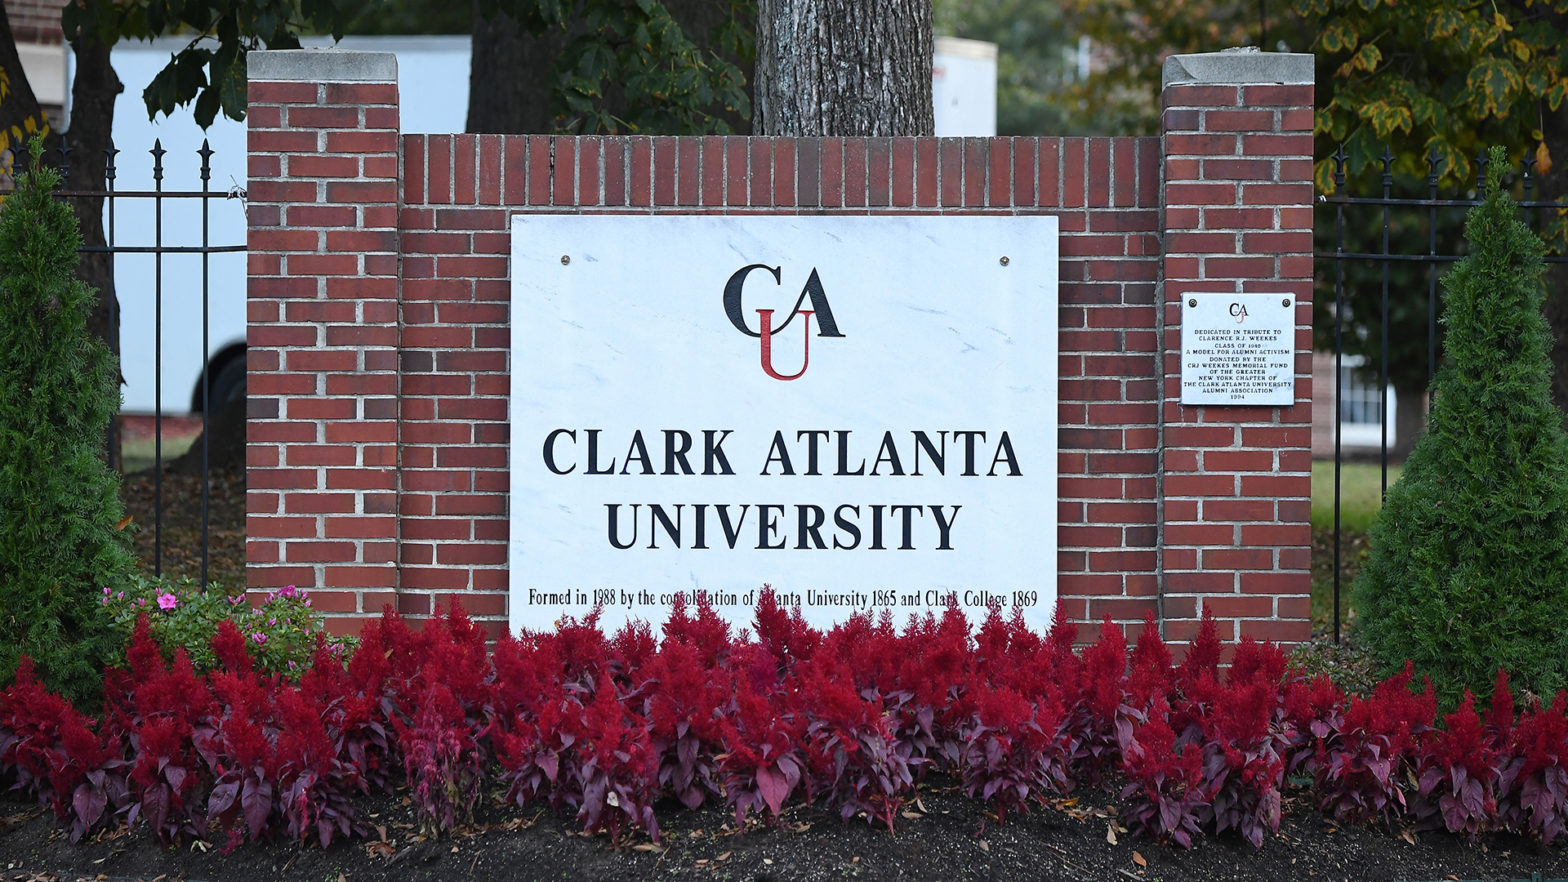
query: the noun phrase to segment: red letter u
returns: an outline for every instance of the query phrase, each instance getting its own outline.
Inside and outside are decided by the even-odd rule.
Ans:
[[[796,379],[803,375],[809,365],[809,345],[812,311],[803,310],[799,313],[804,317],[805,335],[802,366],[799,372],[792,375],[784,375],[775,371],[771,363],[772,347],[771,317],[774,311],[759,309],[760,325],[760,360],[763,369],[768,376],[781,381],[788,381]]]

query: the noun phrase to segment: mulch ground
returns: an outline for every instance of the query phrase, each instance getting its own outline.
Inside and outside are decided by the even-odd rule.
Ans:
[[[174,579],[188,578],[200,582],[203,550],[202,482],[199,477],[182,476],[165,470],[159,480],[151,470],[129,474],[123,477],[121,497],[127,513],[132,519],[133,541],[138,558],[148,576],[160,573]],[[207,581],[232,592],[245,585],[245,477],[243,472],[225,473],[214,473],[208,490]],[[161,494],[162,518],[157,516]]]
[[[665,835],[658,846],[641,836],[614,845],[606,836],[582,836],[574,823],[547,810],[488,806],[477,823],[439,841],[418,838],[408,806],[385,795],[370,807],[374,838],[334,843],[330,848],[295,843],[243,844],[226,855],[217,847],[188,841],[167,849],[155,845],[142,826],[73,845],[45,811],[0,801],[0,867],[12,882],[68,880],[221,880],[225,882],[268,882],[280,878],[351,882],[432,882],[456,879],[545,880],[660,879],[725,880],[917,879],[948,880],[1443,880],[1568,878],[1568,853],[1509,837],[1468,845],[1455,836],[1397,834],[1364,827],[1341,829],[1305,806],[1290,803],[1280,831],[1256,849],[1236,836],[1202,841],[1190,851],[1134,837],[1114,823],[1113,797],[1092,791],[999,823],[947,781],[934,778],[898,819],[895,833],[807,808],[789,809],[778,825],[735,828],[733,815],[714,809],[687,811],[672,803],[658,812]]]

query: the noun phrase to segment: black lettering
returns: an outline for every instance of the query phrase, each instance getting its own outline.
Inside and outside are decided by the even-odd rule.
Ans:
[[[890,513],[901,515],[902,537],[899,550],[913,550],[912,539],[912,516],[917,513],[924,515],[921,506],[907,505],[890,505],[889,509]]]
[[[665,437],[665,462],[664,475],[672,475],[677,474],[675,469],[678,462],[682,474],[693,475],[694,471],[688,460],[687,455],[690,449],[692,441],[690,434],[683,430],[671,430],[665,429],[663,433]]]
[[[645,475],[653,475],[654,471],[650,461],[645,442],[640,430],[636,430],[629,445],[620,475],[626,475],[634,459],[641,463],[641,473]]]
[[[589,458],[587,474],[597,475],[615,474],[615,459],[611,460],[608,468],[600,469],[598,465],[598,436],[602,430],[596,429],[587,430],[588,438],[588,452]]]
[[[708,547],[705,541],[705,523],[707,504],[694,504],[694,542],[691,548],[695,550],[706,550]]]
[[[657,543],[658,527],[662,524],[665,533],[676,548],[680,548],[681,514],[682,505],[678,504],[673,506],[675,514],[673,522],[667,514],[663,505],[659,504],[650,504],[650,534],[649,549],[658,549]]]
[[[729,513],[729,505],[715,506],[720,516],[721,525],[730,549],[734,549],[749,506],[750,505],[741,505],[739,519],[732,524]]]
[[[865,468],[863,459],[855,471],[851,472],[848,469],[848,437],[851,432],[844,430],[839,430],[835,433],[837,437],[837,464],[836,476],[854,476],[863,475]]]
[[[559,428],[550,432],[545,439],[543,447],[543,459],[548,469],[553,473],[559,475],[566,475],[575,470],[576,464],[564,470],[559,469],[554,458],[554,444],[559,435],[566,434],[574,443],[576,439],[576,431]]]
[[[853,539],[852,543],[847,545],[841,543],[836,534],[832,545],[836,549],[851,550],[859,546],[861,539],[861,532],[856,522],[846,519],[844,515],[845,510],[853,511],[857,520],[860,512],[859,506],[845,504],[837,507],[834,516],[834,521],[839,530],[848,533]]]
[[[977,431],[953,431],[955,440],[962,439],[964,446],[964,458],[965,466],[961,476],[976,476],[977,474],[974,468],[975,454],[974,440],[977,436],[982,442],[985,438],[985,433]]]
[[[1008,467],[1008,475],[1013,477],[1020,476],[1021,472],[1016,460],[1016,456],[1007,431],[1002,431],[996,452],[987,476],[994,476],[997,463],[1005,461]]]
[[[758,543],[757,550],[782,550],[786,548],[786,541],[781,538],[776,545],[768,543],[769,537],[778,535],[778,517],[782,515],[784,506],[775,504],[759,504]],[[770,515],[768,511],[772,509],[775,513]]]
[[[808,466],[805,474],[813,476],[820,475],[818,464],[818,443],[819,437],[824,438],[828,437],[830,432],[823,430],[803,430],[797,432],[797,440],[806,437],[808,446]]]
[[[784,475],[795,475],[790,459],[785,442],[782,436],[782,431],[775,431],[772,443],[770,447],[768,457],[760,475],[770,475],[769,467],[776,462],[780,464]]]
[[[825,520],[825,513],[821,507],[813,504],[796,505],[798,525],[796,550],[808,550],[807,537],[809,536],[816,549],[823,550],[827,547],[819,532]]]
[[[893,475],[901,476],[905,474],[892,437],[892,433],[889,431],[884,433],[880,447],[870,475],[879,475],[878,468],[885,462],[889,463]]]
[[[934,446],[926,432],[916,430],[915,435],[916,447],[915,451],[913,475],[920,476],[921,451],[924,450],[936,469],[937,474],[945,476],[945,465],[946,431],[939,432],[940,447]]]
[[[734,273],[727,282],[723,294],[723,303],[726,314],[733,326],[750,337],[760,337],[760,332],[754,332],[747,326],[742,304],[742,290],[747,274],[756,269],[766,269],[773,275],[776,284],[782,284],[781,267],[769,267],[765,264],[752,264],[742,268]]]
[[[609,541],[613,547],[619,550],[625,550],[631,548],[637,541],[637,514],[640,504],[630,504],[633,524],[633,536],[625,543],[620,543],[618,536],[618,516],[619,504],[605,504],[608,510],[607,521],[607,529]]]
[[[704,475],[731,475],[735,474],[727,458],[722,449],[722,444],[734,430],[723,430],[723,434],[715,440],[715,430],[704,430]],[[721,471],[716,473],[713,468],[717,461]]]
[[[941,506],[934,505],[929,507],[938,526],[940,538],[937,550],[952,550],[950,535],[951,527],[962,505],[951,506],[952,510],[951,516],[944,516]]]

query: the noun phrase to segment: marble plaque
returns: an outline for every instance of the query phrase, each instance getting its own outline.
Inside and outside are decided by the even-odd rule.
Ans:
[[[1182,341],[1181,400],[1183,404],[1262,405],[1292,405],[1295,399],[1295,353],[1296,309],[1294,297],[1280,294],[1195,294],[1186,295],[1182,304]]]
[[[901,627],[908,614],[941,609],[950,591],[974,617],[992,600],[1042,626],[1049,624],[1057,591],[1057,220],[1051,217],[735,216],[572,216],[531,214],[513,217],[511,254],[510,621],[513,629],[547,629],[564,615],[582,617],[600,602],[607,627],[633,618],[662,623],[676,592],[703,592],[730,621],[748,626],[759,589],[768,584],[816,625],[829,625],[856,611],[890,610]]]

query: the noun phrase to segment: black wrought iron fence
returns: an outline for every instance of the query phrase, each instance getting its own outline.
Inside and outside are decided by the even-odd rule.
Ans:
[[[212,260],[219,255],[237,255],[242,267],[237,282],[223,291],[237,300],[240,317],[244,314],[243,260],[246,249],[242,232],[236,241],[214,242],[213,205],[239,200],[239,229],[243,230],[243,190],[239,183],[216,191],[212,188],[213,151],[206,139],[187,165],[165,164],[167,153],[159,139],[152,144],[146,164],[124,162],[114,145],[105,151],[106,185],[104,191],[61,189],[55,195],[64,200],[95,200],[102,203],[104,243],[83,243],[78,253],[108,255],[108,274],[110,346],[120,363],[122,378],[136,373],[135,407],[126,407],[109,428],[109,450],[121,449],[121,429],[127,419],[150,420],[152,427],[153,542],[151,566],[156,576],[164,575],[165,483],[164,423],[188,411],[200,419],[200,585],[209,584],[213,471],[210,456],[210,427],[218,406],[231,396],[244,394],[243,318],[240,324],[237,362],[232,351],[214,356]],[[195,387],[191,395],[166,402],[166,362],[200,364],[190,380]],[[166,292],[166,270],[173,270],[181,294],[172,305],[179,330],[166,349],[165,328],[169,324],[171,299]],[[65,139],[45,159],[58,167],[62,180],[70,180],[71,147]],[[200,185],[183,189],[165,185],[171,169],[187,174],[194,166]],[[14,156],[13,167],[18,173],[31,160],[24,147]],[[122,332],[122,318],[135,315],[136,331]],[[111,459],[110,466],[123,470],[124,462]],[[216,389],[215,384],[230,386],[238,380],[238,388]]]
[[[1379,463],[1379,499],[1388,492],[1390,459],[1409,447],[1409,424],[1421,424],[1442,350],[1439,276],[1463,256],[1463,219],[1491,175],[1506,175],[1530,224],[1541,233],[1560,223],[1568,204],[1541,199],[1534,158],[1528,156],[1517,169],[1490,169],[1484,154],[1474,161],[1474,188],[1446,199],[1438,192],[1443,170],[1435,154],[1424,159],[1428,174],[1421,178],[1394,173],[1395,157],[1385,149],[1376,178],[1351,179],[1346,172],[1347,156],[1342,148],[1332,157],[1335,192],[1319,196],[1315,256],[1317,262],[1314,328],[1315,349],[1332,352],[1334,358],[1332,581],[1332,629],[1336,643],[1341,637],[1343,559],[1342,480],[1346,460],[1345,437],[1347,423],[1376,417],[1376,440],[1363,456]],[[1407,420],[1399,446],[1391,445],[1390,424],[1400,422],[1389,397],[1404,388],[1404,407],[1416,409],[1416,420]],[[1346,381],[1358,379],[1375,390],[1375,408],[1347,393]],[[1555,265],[1568,263],[1559,247],[1546,259]],[[1371,185],[1378,195],[1351,194],[1351,188]],[[1568,297],[1567,290],[1555,292],[1556,297]]]

